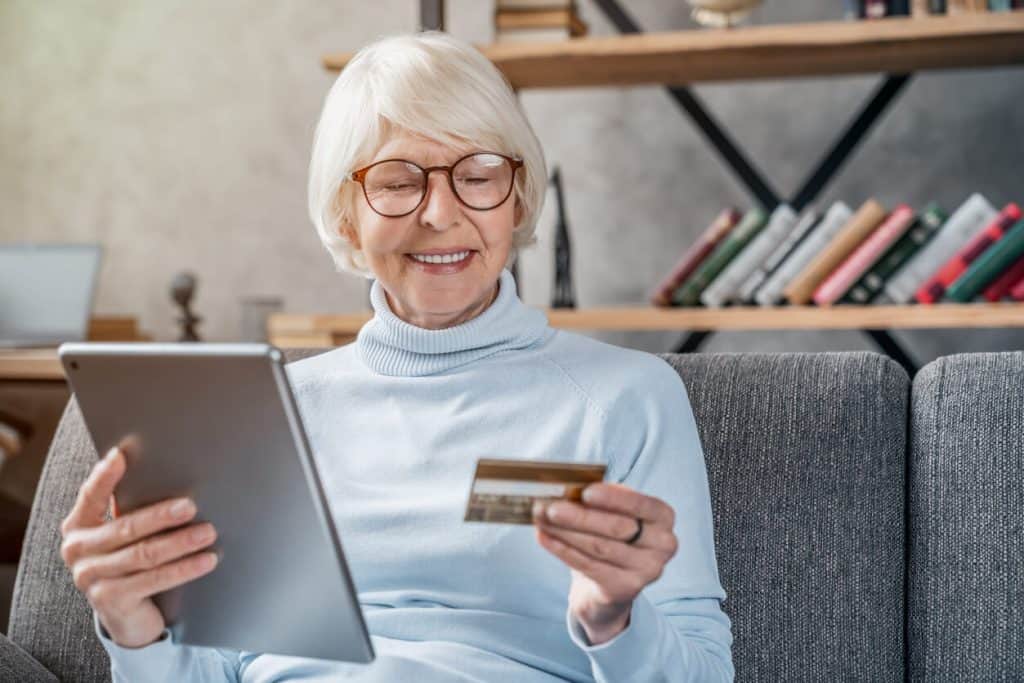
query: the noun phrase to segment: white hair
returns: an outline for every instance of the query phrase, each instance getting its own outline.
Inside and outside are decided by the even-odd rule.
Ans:
[[[359,50],[344,68],[327,95],[314,138],[310,167],[308,194],[310,216],[337,269],[372,277],[362,253],[343,237],[339,228],[344,223],[356,225],[354,203],[361,197],[357,182],[345,182],[351,172],[368,164],[390,136],[401,130],[458,148],[470,145],[524,159],[524,167],[516,174],[514,195],[521,207],[520,219],[514,228],[513,243],[506,266],[515,262],[516,250],[536,243],[535,228],[544,200],[548,176],[541,146],[505,76],[476,47],[442,32],[430,31],[414,34],[385,37]]]

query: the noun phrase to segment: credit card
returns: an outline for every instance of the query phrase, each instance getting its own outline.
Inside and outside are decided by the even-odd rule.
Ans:
[[[464,521],[521,524],[532,524],[532,505],[535,500],[551,501],[555,499],[580,500],[583,488],[588,484],[603,481],[606,465],[563,462],[481,458],[478,462],[471,488]]]

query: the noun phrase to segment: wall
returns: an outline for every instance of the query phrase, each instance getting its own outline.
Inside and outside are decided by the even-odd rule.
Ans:
[[[106,248],[96,311],[139,315],[142,326],[163,340],[174,338],[176,313],[167,293],[170,280],[179,270],[192,269],[200,279],[196,305],[207,340],[238,338],[242,296],[281,295],[289,311],[352,311],[366,307],[366,280],[335,273],[305,214],[305,184],[313,128],[332,76],[318,65],[322,53],[356,49],[379,35],[415,29],[419,15],[416,0],[256,3],[229,0],[216,3],[151,2],[53,3],[10,0],[0,5],[0,87],[8,94],[0,111],[0,239],[48,241],[100,240]],[[752,198],[661,86],[628,88],[525,91],[521,98],[552,163],[562,166],[572,240],[577,301],[581,307],[642,302],[649,288],[724,205],[750,206]],[[841,198],[854,208],[872,194],[888,206],[904,201],[918,207],[934,198],[952,210],[972,191],[982,191],[995,205],[1023,200],[1021,184],[1024,120],[1019,111],[1024,69],[1000,68],[982,71],[932,72],[916,76],[819,199],[825,204]],[[871,76],[696,85],[693,89],[783,197],[790,195],[881,80]],[[719,333],[704,348],[719,351],[869,349],[872,343],[856,331]],[[1024,348],[1022,330],[897,332],[921,363],[948,352]],[[546,305],[553,280],[552,202],[541,217],[540,245],[521,256],[522,295],[529,304]],[[753,17],[753,23],[825,20],[841,15],[841,1],[769,0]],[[449,0],[448,30],[475,43],[490,41],[491,2]],[[646,31],[691,27],[685,3],[638,0],[624,4]],[[673,348],[679,333],[597,333],[607,341],[657,351]],[[616,32],[595,7],[581,0],[581,13],[597,36]]]

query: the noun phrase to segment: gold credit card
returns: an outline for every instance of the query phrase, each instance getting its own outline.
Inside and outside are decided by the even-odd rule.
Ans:
[[[480,458],[478,462],[471,488],[464,521],[522,524],[532,524],[532,505],[535,500],[569,499],[579,501],[584,487],[589,484],[603,480],[606,469],[604,464],[587,464],[563,462]]]

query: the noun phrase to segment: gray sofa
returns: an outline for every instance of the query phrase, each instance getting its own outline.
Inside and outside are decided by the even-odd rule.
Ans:
[[[839,353],[662,355],[683,377],[698,421],[709,470],[721,580],[729,596],[724,605],[733,621],[737,678],[744,681],[999,681],[1024,680],[1024,352],[956,355],[942,358],[924,367],[911,382],[901,366],[875,353]],[[73,398],[56,433],[36,498],[20,564],[7,638],[0,641],[0,681],[109,681],[108,660],[93,634],[87,602],[75,591],[59,556],[59,526],[95,456]],[[292,360],[317,351],[292,351]]]

